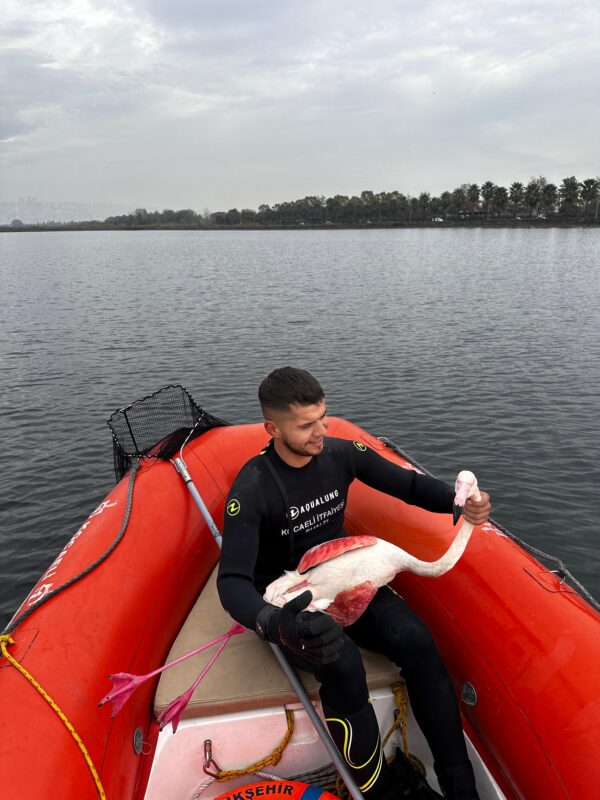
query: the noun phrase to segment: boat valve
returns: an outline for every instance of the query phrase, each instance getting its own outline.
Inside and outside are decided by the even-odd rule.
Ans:
[[[475,687],[469,682],[465,682],[462,688],[461,696],[464,703],[469,706],[475,706],[477,702],[477,693]]]
[[[212,741],[208,739],[204,741],[204,755],[203,772],[208,775],[214,778],[218,778],[221,770],[214,760],[212,753]],[[212,766],[217,772],[211,772],[208,768]]]

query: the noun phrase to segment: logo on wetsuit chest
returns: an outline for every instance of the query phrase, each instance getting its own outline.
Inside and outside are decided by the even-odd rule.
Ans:
[[[228,502],[227,507],[227,512],[229,516],[236,516],[240,512],[241,506],[240,502],[236,499],[233,499]]]
[[[364,444],[356,441],[353,441],[355,448],[361,452],[366,452],[367,448]]]
[[[329,508],[323,511],[319,510],[322,506],[327,505],[339,497],[339,489],[334,490],[309,501],[299,507],[295,506],[290,506],[290,516],[292,521],[296,520],[303,515],[311,514],[313,515],[301,522],[292,529],[293,533],[304,532],[308,532],[321,527],[326,524],[331,517],[343,509],[345,502],[344,500],[333,508]],[[289,529],[281,529],[281,535],[289,535]]]
[[[339,496],[339,491],[336,489],[331,492],[314,499],[299,507],[294,506],[290,507],[290,514],[293,521],[301,514],[307,513],[315,509],[315,508],[330,502]]]

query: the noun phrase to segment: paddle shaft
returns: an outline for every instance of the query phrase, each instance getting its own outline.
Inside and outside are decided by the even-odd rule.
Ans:
[[[354,800],[363,800],[363,797],[346,764],[335,745],[300,681],[278,645],[270,642],[271,649],[316,730],[339,773]],[[210,513],[194,483],[181,456],[172,462],[184,481],[192,497],[196,503],[218,546],[222,548],[222,537]]]

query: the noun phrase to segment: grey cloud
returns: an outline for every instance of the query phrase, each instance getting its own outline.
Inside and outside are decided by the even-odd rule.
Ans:
[[[251,204],[294,196],[302,192],[347,193],[365,188],[439,191],[456,179],[519,180],[538,169],[562,169],[567,163],[592,172],[594,135],[584,130],[584,123],[598,131],[599,9],[594,3],[581,0],[568,7],[556,0],[530,0],[526,7],[510,0],[491,6],[464,0],[451,4],[437,0],[422,3],[346,0],[294,2],[237,0],[218,2],[140,0],[126,7],[98,2],[89,6],[99,14],[97,31],[75,15],[49,23],[54,5],[50,0],[21,22],[19,7],[3,36],[13,49],[4,56],[8,88],[5,139],[6,192],[28,194],[49,193],[56,170],[44,161],[72,150],[89,163],[86,187],[101,199],[195,207]],[[70,24],[84,39],[81,47],[62,48],[69,41]],[[75,169],[71,175],[73,199],[81,197],[82,187]],[[119,165],[118,174],[106,180],[106,165]]]

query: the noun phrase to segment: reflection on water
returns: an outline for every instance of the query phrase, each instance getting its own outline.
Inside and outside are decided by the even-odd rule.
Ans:
[[[3,311],[0,320],[1,413],[4,445],[0,453],[0,611],[6,621],[42,571],[112,485],[111,439],[104,423],[112,411],[170,382],[183,383],[206,410],[236,423],[259,419],[256,386],[270,369],[289,363],[310,369],[323,383],[332,413],[345,416],[376,434],[390,437],[438,476],[451,481],[460,468],[469,467],[492,495],[495,518],[525,540],[559,556],[596,596],[600,593],[596,531],[599,515],[600,323],[599,230],[432,230],[208,232],[87,232],[0,234]]]

